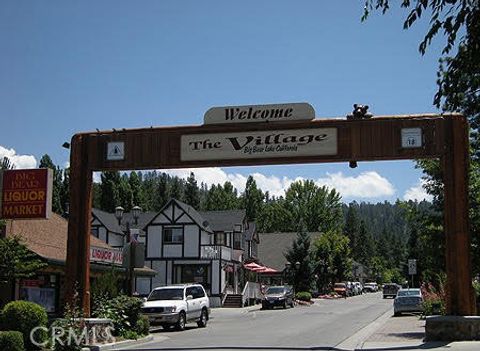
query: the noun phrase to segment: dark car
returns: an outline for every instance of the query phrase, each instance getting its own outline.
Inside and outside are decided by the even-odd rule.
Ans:
[[[386,283],[383,287],[383,298],[391,297],[394,298],[397,296],[397,293],[400,288],[401,287],[397,284],[391,283],[387,284]]]
[[[267,289],[262,300],[262,309],[269,309],[278,306],[285,308],[288,306],[294,307],[294,294],[292,288],[283,286],[272,286]]]

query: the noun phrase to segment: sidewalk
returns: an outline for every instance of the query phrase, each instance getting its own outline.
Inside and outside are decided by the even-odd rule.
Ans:
[[[418,315],[406,315],[399,317],[393,317],[388,318],[385,324],[379,328],[362,344],[360,349],[365,350],[423,350],[427,349],[438,350],[448,350],[453,351],[457,350],[466,351],[480,351],[480,341],[468,342],[424,342],[425,330],[425,320],[421,320]]]

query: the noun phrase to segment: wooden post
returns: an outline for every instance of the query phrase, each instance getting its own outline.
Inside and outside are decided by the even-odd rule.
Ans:
[[[468,180],[469,156],[468,125],[464,116],[445,116],[445,152],[442,160],[444,183],[444,226],[446,241],[447,300],[447,315],[476,315],[475,297],[472,284],[472,275],[470,253],[470,241],[468,207]]]
[[[92,172],[88,166],[88,137],[84,135],[75,135],[72,139],[71,145],[70,168],[70,205],[68,229],[66,272],[66,301],[70,303],[74,303],[74,296],[77,291],[78,294],[78,302],[83,311],[85,317],[90,316],[90,232],[92,193]]]

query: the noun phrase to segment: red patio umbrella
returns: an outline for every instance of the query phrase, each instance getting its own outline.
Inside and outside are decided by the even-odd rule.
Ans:
[[[252,263],[245,264],[244,267],[249,270],[253,271],[257,270],[261,268],[263,268],[263,266],[261,266],[254,262],[250,262]]]

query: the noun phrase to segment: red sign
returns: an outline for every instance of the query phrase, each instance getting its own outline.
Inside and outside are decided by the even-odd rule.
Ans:
[[[7,219],[23,219],[48,218],[51,212],[51,206],[53,178],[52,170],[45,168],[40,169],[10,170],[3,171],[3,183],[1,207],[1,213],[0,218]]]

